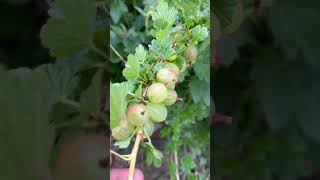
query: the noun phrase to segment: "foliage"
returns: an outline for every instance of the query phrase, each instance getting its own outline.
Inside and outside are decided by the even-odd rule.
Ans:
[[[298,179],[304,177],[319,166],[319,160],[315,154],[319,149],[319,110],[319,73],[318,52],[313,48],[319,45],[313,34],[319,27],[305,20],[318,17],[318,12],[314,8],[318,2],[314,1],[303,3],[299,1],[255,1],[251,0],[241,1],[217,1],[213,5],[213,17],[217,16],[217,22],[212,27],[215,33],[215,47],[214,52],[218,69],[213,75],[214,85],[213,97],[218,112],[233,116],[233,124],[228,126],[224,125],[216,125],[211,129],[216,138],[213,145],[212,143],[214,168],[217,180],[227,178],[234,179],[280,179]],[[244,15],[242,19],[232,19],[234,15],[240,16],[236,9],[239,3],[243,8]],[[233,27],[241,21],[241,26],[233,29],[231,34],[224,30],[228,27]]]
[[[56,161],[59,156],[60,148],[57,143],[64,141],[64,137],[69,135],[68,133],[75,131],[97,131],[106,125],[101,103],[103,92],[104,71],[107,63],[106,55],[107,49],[105,44],[106,38],[107,16],[105,10],[107,4],[90,0],[78,0],[64,1],[58,0],[50,4],[49,17],[46,23],[41,29],[40,35],[41,41],[53,57],[44,56],[47,63],[39,65],[33,69],[24,67],[13,69],[1,68],[0,72],[1,96],[1,107],[2,120],[1,130],[2,134],[0,142],[1,146],[1,161],[0,165],[4,171],[0,176],[5,179],[45,179],[55,175],[53,169],[57,166]],[[98,163],[101,157],[93,156],[91,161],[75,171],[81,171],[94,179],[104,179],[107,169],[94,169],[95,175],[89,169],[90,163]],[[23,60],[28,60],[34,56],[25,56]],[[23,3],[28,1],[14,1],[18,3]],[[76,3],[77,9],[73,8]]]
[[[167,139],[166,148],[161,152],[152,145],[152,137],[145,143],[141,143],[145,153],[147,164],[157,167],[163,166],[162,158],[171,159],[168,168],[172,180],[176,177],[177,170],[192,179],[197,178],[204,179],[209,177],[209,161],[205,159],[209,154],[207,150],[209,146],[209,130],[206,119],[209,115],[210,97],[210,68],[209,64],[210,54],[209,26],[210,22],[209,13],[210,1],[167,1],[161,0],[157,1],[129,2],[125,3],[114,0],[111,4],[111,9],[118,9],[118,11],[110,11],[112,19],[110,34],[111,45],[113,49],[111,59],[116,69],[110,78],[114,82],[122,83],[111,83],[111,115],[111,129],[117,126],[126,114],[126,106],[133,102],[148,104],[152,114],[162,119],[168,109],[168,114],[165,122],[161,124],[161,135]],[[177,65],[180,71],[177,83],[174,88],[182,99],[171,106],[163,106],[157,103],[151,105],[145,95],[149,85],[155,82],[161,82],[156,76],[157,72],[165,67],[169,62]],[[195,45],[198,53],[195,63],[189,62],[183,54],[189,45]],[[129,146],[127,139],[123,142],[114,142],[125,148]],[[177,160],[172,158],[176,152],[178,156]],[[142,127],[136,127],[136,132],[140,131]],[[203,163],[199,166],[195,166],[199,161]],[[125,67],[121,64],[126,58]],[[177,39],[177,35],[183,38]],[[125,78],[119,77],[121,74]],[[187,69],[183,70],[185,65]]]

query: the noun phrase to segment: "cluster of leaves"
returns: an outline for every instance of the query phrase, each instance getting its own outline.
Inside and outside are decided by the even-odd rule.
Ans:
[[[319,160],[316,154],[319,149],[320,134],[318,130],[319,124],[319,80],[319,52],[315,50],[319,44],[314,37],[319,26],[305,20],[307,19],[319,17],[319,13],[316,9],[317,1],[311,1],[306,4],[299,1],[274,1],[262,0],[258,1],[248,0],[244,1],[232,0],[228,1],[218,0],[213,3],[213,27],[214,51],[216,63],[219,69],[213,76],[214,82],[214,100],[218,112],[232,115],[234,119],[233,124],[228,126],[222,125],[215,125],[213,129],[216,138],[213,147],[213,154],[214,169],[217,179],[228,177],[232,179],[239,179],[251,177],[251,179],[297,179],[307,175],[314,169],[319,167]]]
[[[50,168],[55,166],[55,158],[59,150],[55,143],[63,135],[70,130],[82,129],[89,127],[96,129],[106,126],[106,120],[101,110],[101,103],[103,92],[103,77],[107,59],[105,54],[107,47],[106,41],[107,37],[105,3],[92,0],[57,0],[50,4],[49,18],[41,30],[41,42],[50,52],[55,61],[51,63],[44,64],[34,69],[22,68],[8,70],[2,69],[0,73],[1,95],[1,106],[0,111],[4,120],[1,126],[2,135],[0,142],[2,149],[0,154],[2,160],[0,164],[4,171],[0,176],[5,179],[44,179],[44,172],[38,167]],[[94,159],[84,170],[78,170],[88,174],[90,168],[94,168],[99,159]],[[106,169],[99,169],[94,179],[105,179]],[[73,8],[76,3],[77,8]]]
[[[111,12],[112,21],[110,33],[111,46],[115,49],[111,61],[120,64],[119,69],[121,69],[121,55],[128,55],[125,67],[122,72],[115,73],[111,79],[116,82],[120,80],[125,82],[111,84],[111,96],[110,127],[113,128],[119,125],[120,121],[127,110],[127,106],[132,102],[141,102],[141,93],[143,93],[145,85],[156,80],[156,73],[163,67],[167,60],[177,65],[180,70],[187,66],[186,70],[179,73],[178,83],[175,88],[178,94],[183,100],[176,103],[168,108],[168,113],[167,120],[162,126],[161,133],[163,137],[167,138],[167,143],[164,153],[165,157],[174,157],[173,154],[177,153],[180,166],[176,166],[178,162],[173,159],[175,158],[170,159],[168,170],[173,180],[176,176],[177,172],[189,177],[191,179],[199,178],[204,179],[209,177],[209,163],[207,158],[209,155],[209,129],[206,119],[209,115],[210,97],[210,42],[208,30],[210,25],[210,1],[149,1],[125,3],[115,0],[111,2]],[[148,164],[152,164],[157,167],[161,166],[161,157],[154,147],[141,145],[145,148],[146,159]],[[198,53],[195,63],[190,63],[185,59],[184,52],[189,45],[196,45]],[[126,149],[131,141],[131,137],[121,142],[116,142],[116,145]],[[135,54],[130,54],[135,49]],[[118,77],[122,75],[125,79]],[[148,98],[143,100],[148,102]],[[147,45],[148,50],[144,49]]]

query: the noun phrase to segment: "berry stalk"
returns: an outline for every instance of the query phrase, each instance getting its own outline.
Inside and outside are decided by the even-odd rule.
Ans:
[[[131,154],[132,158],[130,162],[129,172],[128,179],[129,180],[135,180],[133,179],[134,177],[134,172],[136,163],[136,159],[139,147],[140,142],[143,137],[143,132],[141,131],[139,131],[136,136],[136,138],[134,146]]]

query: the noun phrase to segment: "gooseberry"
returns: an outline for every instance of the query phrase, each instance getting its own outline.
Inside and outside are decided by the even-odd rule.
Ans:
[[[189,61],[188,62],[194,63],[196,59],[197,55],[197,50],[195,46],[189,46],[185,52],[184,54],[185,58]]]
[[[148,103],[147,106],[148,110],[150,113],[150,119],[155,122],[163,122],[167,117],[168,111],[167,113],[167,108],[162,104]]]
[[[176,42],[179,42],[183,40],[183,37],[181,33],[178,33],[173,36],[173,40]]]
[[[168,63],[163,66],[166,68],[168,68],[177,75],[179,74],[179,69],[177,65],[173,63]]]
[[[177,99],[177,94],[175,90],[168,90],[168,95],[167,99],[163,102],[164,104],[169,106],[175,103]]]
[[[177,79],[177,74],[173,73],[175,72],[170,69],[172,68],[163,68],[158,71],[156,76],[158,81],[162,83],[169,84],[167,83],[172,83],[172,82],[176,83]]]
[[[113,138],[119,141],[120,141],[124,140],[128,138],[132,135],[133,131],[133,126],[131,125],[126,121],[122,121],[120,125],[116,127],[111,130],[112,132],[112,134]]]
[[[141,126],[145,124],[149,119],[149,114],[147,109],[145,105],[136,103],[133,103],[128,107],[127,118],[130,124],[137,126]]]
[[[160,103],[164,101],[167,97],[168,93],[167,89],[165,85],[161,83],[154,83],[148,88],[147,93],[147,95],[150,101],[154,103]]]

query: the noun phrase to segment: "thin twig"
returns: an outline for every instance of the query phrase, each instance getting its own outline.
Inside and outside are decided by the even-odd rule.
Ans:
[[[115,48],[110,44],[111,49],[112,49],[117,56],[122,60],[125,65],[126,63],[125,59],[121,56]]]
[[[132,158],[130,162],[129,173],[128,180],[134,180],[133,177],[134,179],[134,174],[135,170],[136,160],[139,147],[141,139],[143,138],[142,135],[143,137],[143,132],[141,131],[139,131],[136,136],[136,138],[134,146],[131,154],[132,156]]]
[[[110,154],[112,154],[122,159],[123,160],[128,161],[132,159],[132,158],[131,154],[127,155],[121,155],[118,153],[114,151],[110,150]]]

